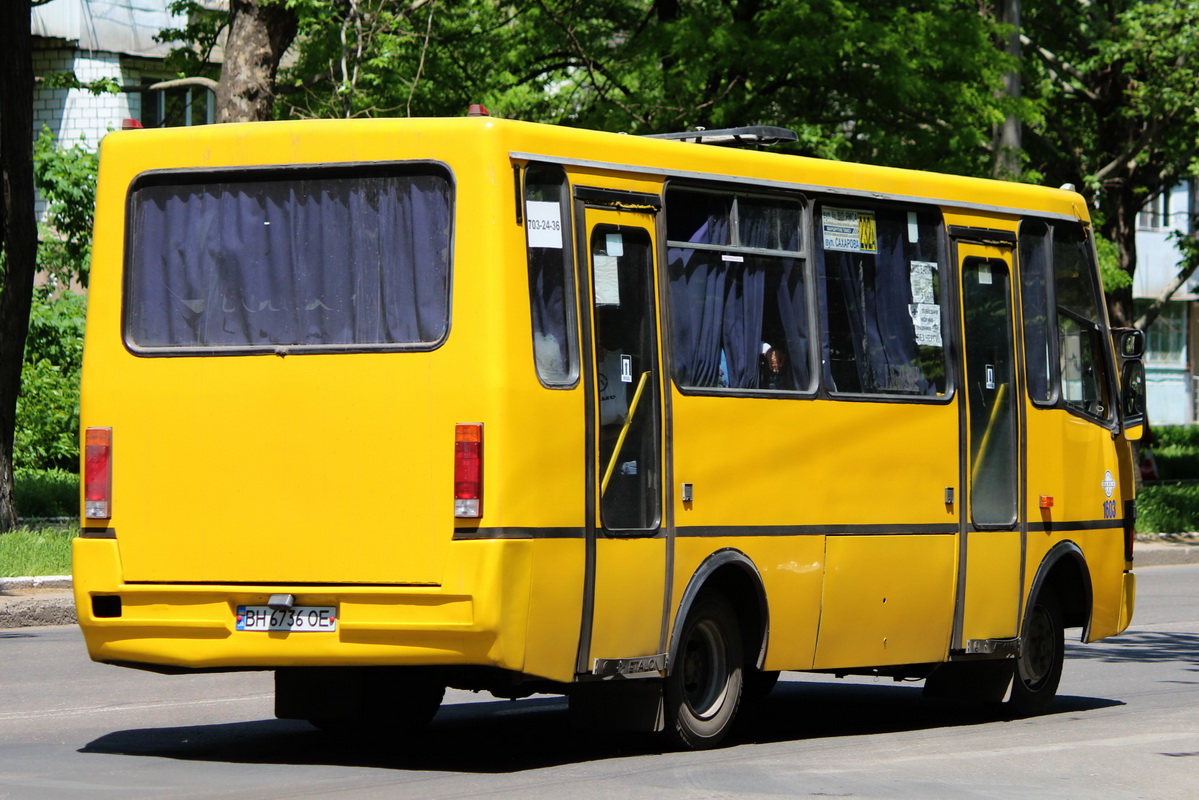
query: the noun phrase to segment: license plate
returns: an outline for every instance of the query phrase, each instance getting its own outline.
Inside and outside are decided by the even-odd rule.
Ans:
[[[238,606],[236,616],[236,631],[282,631],[305,632],[328,632],[337,630],[337,621],[336,606],[298,606],[284,610],[278,610],[265,606]]]

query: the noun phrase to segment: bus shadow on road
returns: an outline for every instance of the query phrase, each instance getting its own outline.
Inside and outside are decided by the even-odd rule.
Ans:
[[[1199,634],[1186,632],[1137,631],[1127,632],[1100,642],[1083,645],[1072,643],[1067,645],[1067,659],[1088,659],[1111,663],[1132,662],[1161,663],[1176,662],[1184,665],[1188,671],[1199,671]]]
[[[347,740],[326,734],[303,722],[278,720],[116,731],[90,742],[79,752],[219,762],[288,765],[314,764],[457,773],[510,773],[583,762],[661,753],[663,741],[653,736],[572,731],[565,699],[536,697],[515,701],[476,702],[444,705],[431,725],[415,735]],[[888,684],[838,683],[830,682],[782,681],[766,699],[745,706],[726,743],[727,747],[867,735],[890,734],[973,725],[1005,723],[994,709],[922,699],[920,686],[893,686]],[[1065,696],[1058,699],[1051,713],[1075,713],[1120,705],[1116,700]]]

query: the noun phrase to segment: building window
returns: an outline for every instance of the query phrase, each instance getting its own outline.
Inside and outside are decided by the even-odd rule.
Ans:
[[[1145,361],[1151,365],[1185,367],[1187,363],[1187,304],[1182,302],[1170,302],[1165,305],[1160,314],[1147,329]],[[1137,300],[1135,306],[1137,316],[1141,315],[1152,301],[1146,300]]]
[[[142,111],[141,122],[145,128],[176,127],[211,124],[214,117],[215,99],[212,92],[200,86],[186,86],[162,90],[146,91],[142,93]]]
[[[1169,190],[1164,190],[1149,200],[1138,214],[1137,223],[1138,228],[1152,230],[1158,230],[1168,227],[1171,215]]]

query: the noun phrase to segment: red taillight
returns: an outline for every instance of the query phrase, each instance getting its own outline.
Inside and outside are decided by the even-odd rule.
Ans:
[[[482,456],[483,448],[482,423],[456,424],[455,437],[454,482],[454,509],[455,517],[464,518],[481,518],[483,494],[483,467]]]
[[[112,428],[88,428],[85,433],[85,477],[84,514],[86,519],[107,519],[111,517],[111,472]]]

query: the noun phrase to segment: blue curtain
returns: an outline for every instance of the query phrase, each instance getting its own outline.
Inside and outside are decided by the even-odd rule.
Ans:
[[[676,381],[685,386],[718,386],[720,379],[721,347],[727,276],[719,253],[676,247],[668,250],[668,269],[670,278],[672,345]],[[726,218],[710,216],[688,240],[693,243],[706,244],[714,241],[723,242],[727,240],[728,222]]]
[[[822,346],[823,360],[830,370],[830,380],[838,391],[870,393],[935,394],[939,388],[925,371],[927,365],[921,356],[910,306],[912,302],[910,261],[916,260],[941,263],[932,224],[926,221],[921,226],[925,232],[914,242],[907,242],[907,219],[904,211],[874,210],[877,252],[826,251],[817,240],[816,261],[821,305],[824,311]],[[926,348],[936,353],[930,360],[944,365],[943,348]]]
[[[211,347],[248,348],[315,345],[366,346],[428,344],[439,342],[447,331],[452,210],[449,183],[434,174],[356,178],[334,177],[147,186],[134,191],[126,329],[131,344],[140,347]]]

